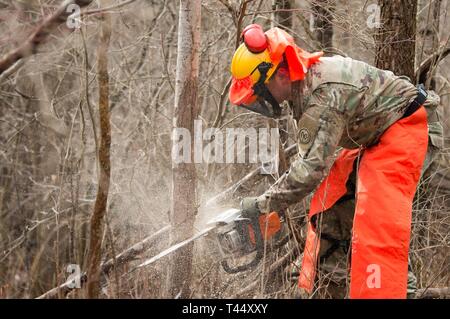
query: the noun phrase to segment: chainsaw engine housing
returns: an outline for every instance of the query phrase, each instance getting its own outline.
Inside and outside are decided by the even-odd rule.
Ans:
[[[264,242],[267,238],[271,242],[269,246],[273,246],[273,242],[281,239],[286,238],[286,228],[283,222],[284,218],[277,213],[265,214],[261,215],[253,220],[242,216],[241,210],[237,209],[228,209],[219,215],[207,225],[215,227],[215,234],[219,249],[223,257],[222,265],[225,271],[231,273],[235,273],[246,270],[257,265],[262,258],[264,253]],[[256,252],[256,254],[251,262],[234,268],[229,266],[228,261],[232,259],[236,259],[247,256]],[[268,236],[268,231],[272,233]],[[279,246],[279,244],[274,244],[274,246]]]

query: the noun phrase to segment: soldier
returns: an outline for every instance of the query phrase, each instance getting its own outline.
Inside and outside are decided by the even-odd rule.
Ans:
[[[363,62],[339,56],[323,57],[321,52],[311,54],[299,48],[284,30],[273,28],[264,33],[260,26],[253,24],[244,29],[242,36],[244,41],[235,52],[231,65],[232,79],[229,96],[231,103],[272,118],[278,118],[284,110],[279,104],[287,100],[297,129],[298,156],[276,185],[258,197],[244,198],[241,204],[244,214],[250,215],[284,210],[314,191],[308,216],[308,232],[299,275],[299,288],[308,294],[317,293],[313,287],[326,287],[332,298],[405,298],[408,292],[414,292],[415,278],[408,270],[408,255],[411,224],[412,202],[421,173],[443,143],[443,135],[437,111],[439,97],[432,91],[427,92],[411,83],[409,79],[371,66]],[[315,268],[320,261],[319,273]]]

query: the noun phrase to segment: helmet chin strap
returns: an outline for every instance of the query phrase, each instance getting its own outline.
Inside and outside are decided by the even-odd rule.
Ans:
[[[271,63],[263,62],[256,67],[260,73],[260,77],[258,81],[254,84],[253,89],[254,93],[272,106],[272,110],[271,111],[263,101],[259,101],[263,112],[259,112],[255,110],[252,110],[267,116],[275,118],[281,116],[281,108],[279,104],[268,89],[264,82],[267,78],[267,73],[273,65]]]

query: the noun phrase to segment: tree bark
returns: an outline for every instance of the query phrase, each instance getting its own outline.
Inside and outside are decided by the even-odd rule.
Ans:
[[[100,127],[100,144],[98,157],[99,161],[99,177],[97,193],[94,209],[90,222],[90,238],[88,258],[88,266],[87,275],[88,279],[87,286],[87,298],[98,298],[100,289],[100,266],[102,254],[102,241],[104,226],[104,217],[106,213],[110,179],[110,154],[111,136],[109,98],[108,54],[111,32],[111,22],[109,14],[104,14],[102,18],[100,42],[98,48],[98,57],[97,61],[98,65],[99,103]]]
[[[178,35],[178,46],[174,116],[174,128],[186,128],[190,132],[192,138],[194,131],[194,120],[199,112],[197,103],[200,43],[201,0],[180,0]],[[173,159],[172,166],[172,203],[170,215],[172,229],[170,239],[172,245],[193,235],[193,226],[197,212],[196,197],[196,173],[193,161],[193,149],[191,149],[191,163],[176,163]],[[188,297],[190,293],[190,287],[192,263],[192,251],[193,245],[191,244],[180,250],[172,256],[168,266],[168,274],[166,288],[166,296],[170,298],[179,297]]]
[[[381,15],[381,27],[378,31],[376,37],[376,54],[375,63],[378,68],[390,70],[397,75],[405,75],[414,80],[414,75],[416,26],[417,0],[379,0]]]

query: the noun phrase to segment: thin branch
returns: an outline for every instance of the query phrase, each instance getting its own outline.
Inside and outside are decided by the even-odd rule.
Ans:
[[[56,10],[54,13],[46,17],[42,21],[32,34],[24,41],[24,43],[14,50],[0,59],[0,74],[2,74],[18,61],[24,58],[37,53],[38,48],[55,28],[60,24],[66,21],[70,13],[66,11],[67,7],[72,4],[75,4],[81,7],[84,7],[90,4],[93,0],[65,0]]]
[[[440,47],[437,51],[422,62],[415,72],[415,78],[418,79],[419,83],[425,83],[430,70],[434,67],[442,60],[450,54],[450,47],[449,45],[445,45]]]
[[[100,169],[97,194],[93,212],[91,217],[90,226],[90,236],[88,260],[88,271],[87,298],[98,298],[100,291],[100,269],[102,253],[102,240],[105,216],[106,214],[110,182],[111,168],[110,150],[111,146],[111,130],[109,100],[108,52],[111,36],[111,18],[107,13],[103,17],[99,47],[98,48],[98,61],[99,108],[100,126],[100,143],[98,155]]]

